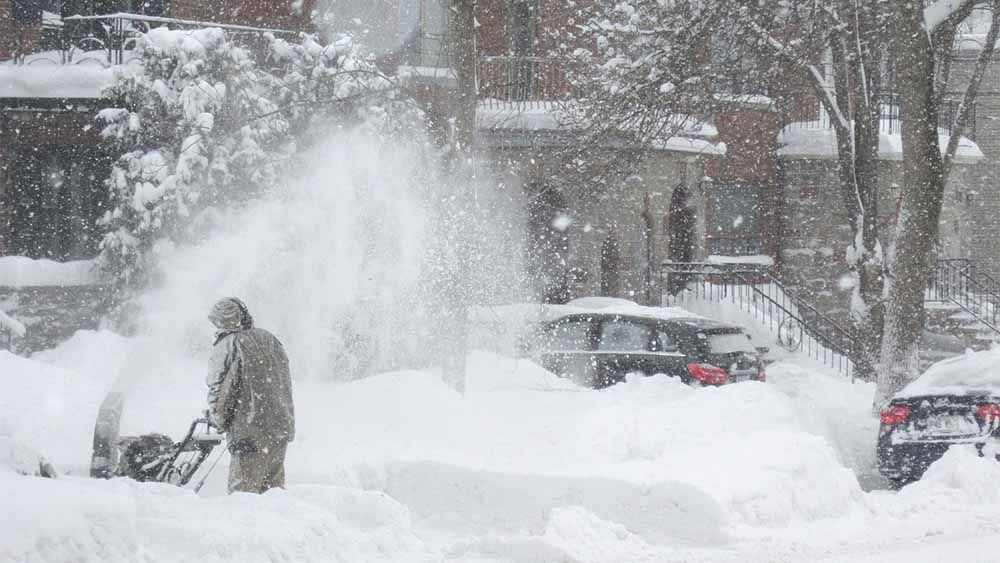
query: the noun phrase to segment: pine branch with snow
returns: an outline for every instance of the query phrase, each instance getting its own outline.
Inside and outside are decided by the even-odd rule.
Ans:
[[[142,285],[159,242],[178,240],[197,217],[211,217],[214,210],[248,200],[268,189],[279,189],[288,172],[294,168],[294,156],[328,127],[358,125],[386,128],[419,114],[397,97],[394,85],[359,55],[349,38],[324,47],[305,34],[296,43],[265,34],[266,62],[260,65],[252,52],[219,29],[171,30],[161,26],[139,37],[135,52],[142,64],[123,68],[107,96],[122,103],[99,113],[103,137],[119,155],[107,183],[114,207],[100,220],[106,231],[100,247],[105,270],[125,285]]]

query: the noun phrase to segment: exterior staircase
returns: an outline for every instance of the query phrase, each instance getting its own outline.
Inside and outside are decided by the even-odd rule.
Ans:
[[[778,343],[786,349],[801,351],[848,376],[854,377],[855,367],[851,360],[861,341],[852,328],[837,322],[797,295],[794,289],[786,287],[770,273],[769,268],[743,264],[722,265],[718,264],[665,262],[661,271],[661,287],[671,288],[670,276],[683,282],[685,291],[664,293],[663,304],[698,308],[697,302],[720,303],[727,302],[752,316],[775,335]],[[935,362],[964,353],[967,349],[986,350],[1000,341],[1000,283],[978,269],[974,261],[967,259],[939,259],[931,276],[925,296],[926,328],[920,345],[921,370]]]
[[[665,262],[661,270],[660,288],[685,287],[682,291],[664,291],[662,304],[681,306],[699,313],[713,315],[705,308],[705,304],[738,309],[753,319],[757,325],[772,333],[780,346],[790,351],[799,351],[853,379],[855,368],[852,358],[860,340],[850,329],[838,323],[787,288],[771,274],[769,267],[749,264],[683,263]]]
[[[1000,340],[1000,282],[981,271],[972,259],[939,259],[929,281],[925,296],[925,310],[927,315],[924,351],[927,356],[925,363],[941,359],[968,349],[977,350],[988,349]]]

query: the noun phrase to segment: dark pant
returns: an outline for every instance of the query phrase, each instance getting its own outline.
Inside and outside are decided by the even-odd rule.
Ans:
[[[228,483],[229,492],[239,492],[262,493],[272,488],[284,488],[285,480],[284,461],[288,442],[280,442],[259,445],[244,442],[231,450],[232,456]]]

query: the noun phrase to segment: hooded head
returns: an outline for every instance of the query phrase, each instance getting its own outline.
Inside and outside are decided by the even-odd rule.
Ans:
[[[244,303],[236,297],[230,297],[219,301],[213,306],[208,316],[209,321],[222,332],[229,332],[243,330],[248,330],[253,328],[253,319]]]

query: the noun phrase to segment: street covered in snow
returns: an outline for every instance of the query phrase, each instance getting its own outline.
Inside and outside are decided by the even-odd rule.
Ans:
[[[999,466],[961,448],[951,452],[919,482],[896,493],[883,490],[871,471],[876,421],[870,416],[871,385],[850,383],[804,361],[772,364],[765,384],[753,382],[697,390],[667,377],[638,378],[600,392],[580,388],[554,377],[526,361],[473,352],[467,395],[459,395],[432,372],[392,372],[350,383],[296,382],[299,436],[289,450],[289,487],[262,495],[224,495],[225,459],[200,495],[167,485],[90,479],[86,475],[94,412],[133,342],[107,333],[83,334],[37,361],[1,356],[4,389],[0,431],[46,454],[65,473],[53,481],[0,471],[0,487],[6,505],[0,525],[0,559],[14,561],[443,561],[658,561],[941,560],[959,553],[964,560],[989,561],[1000,542]],[[179,435],[201,404],[197,365],[180,363],[159,370],[129,395],[124,433],[157,430]]]

